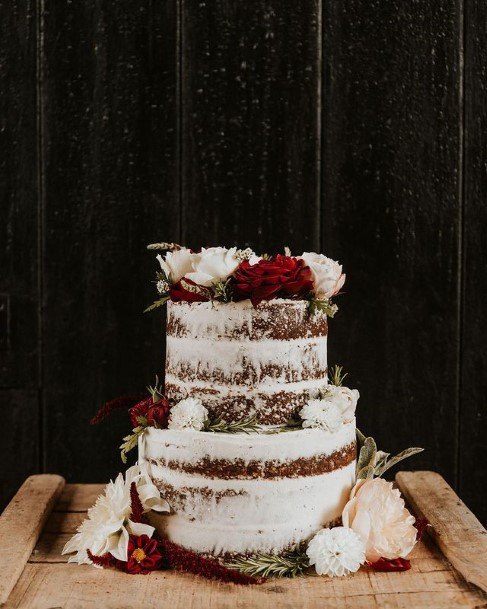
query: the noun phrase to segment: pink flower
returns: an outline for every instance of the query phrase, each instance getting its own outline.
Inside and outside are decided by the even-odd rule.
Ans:
[[[379,478],[368,480],[358,480],[351,492],[350,499],[342,513],[343,526],[353,529],[362,539],[365,544],[365,552],[367,561],[374,563],[381,558],[391,559],[406,558],[414,546],[416,541],[417,530],[414,525],[415,519],[405,507],[404,501],[400,494],[399,490],[394,488],[392,483]]]

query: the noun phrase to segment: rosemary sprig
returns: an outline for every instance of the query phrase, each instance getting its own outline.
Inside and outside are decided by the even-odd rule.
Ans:
[[[274,428],[265,432],[267,434],[273,434],[284,433],[299,430],[297,429],[302,429],[302,420],[294,419],[289,419],[285,425]]]
[[[228,563],[225,563],[227,567],[238,570],[248,575],[264,577],[294,577],[302,575],[309,566],[309,559],[305,552],[299,550],[286,553],[281,556],[260,553],[247,557],[237,558]]]
[[[227,281],[220,281],[214,284],[213,283],[214,295],[215,299],[226,303],[230,302],[232,298],[232,291],[233,291],[231,286],[230,279],[225,280]]]
[[[170,297],[167,295],[155,301],[144,310],[144,313],[151,311],[166,304]]]
[[[334,365],[330,370],[330,374],[329,379],[331,384],[335,386],[342,386],[344,380],[348,374],[343,372],[343,367],[338,365]]]
[[[209,432],[228,433],[245,433],[260,432],[260,426],[255,415],[253,415],[234,422],[229,423],[225,421],[220,417],[213,420],[208,420],[205,424],[204,430]]]

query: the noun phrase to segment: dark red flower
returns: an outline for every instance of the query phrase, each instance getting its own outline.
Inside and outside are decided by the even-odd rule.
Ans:
[[[148,396],[148,397],[139,402],[129,409],[129,415],[132,427],[134,428],[140,425],[139,421],[136,419],[139,417],[146,417],[150,407],[153,406],[153,400],[152,396]]]
[[[147,535],[130,535],[128,545],[128,558],[126,566],[126,572],[132,574],[145,574],[163,567],[164,559],[161,553],[158,540],[149,538]]]
[[[384,572],[388,572],[405,571],[411,569],[411,564],[409,560],[403,558],[391,559],[387,559],[382,557],[377,561],[373,563],[368,563],[370,568],[376,571]]]
[[[177,302],[181,301],[192,302],[205,302],[211,300],[211,292],[208,288],[198,285],[191,280],[186,278],[184,278],[170,287],[170,296],[171,300]]]
[[[311,270],[305,264],[303,260],[288,256],[278,254],[269,260],[262,260],[252,265],[246,260],[242,262],[234,274],[232,281],[234,295],[238,301],[249,297],[254,307],[264,300],[276,298],[303,298],[312,290],[313,286]]]
[[[156,403],[151,406],[148,410],[146,416],[148,425],[163,429],[168,427],[169,416],[170,410],[170,406],[169,402],[167,398],[163,397]]]

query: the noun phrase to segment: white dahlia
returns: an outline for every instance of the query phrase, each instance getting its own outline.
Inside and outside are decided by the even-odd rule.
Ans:
[[[177,403],[176,405],[171,408],[168,426],[169,429],[178,430],[188,429],[198,431],[202,430],[208,417],[208,411],[203,405],[200,399],[196,398],[186,398]]]
[[[361,564],[365,563],[365,555],[364,544],[360,537],[352,530],[342,527],[336,527],[329,529],[322,529],[310,540],[306,552],[309,558],[309,565],[315,565],[316,572],[320,575],[337,576],[342,576],[347,575],[358,570]]]
[[[95,504],[88,510],[87,517],[78,528],[77,533],[64,545],[63,554],[76,553],[67,561],[82,564],[92,564],[86,550],[90,550],[93,555],[102,556],[108,552],[118,560],[127,561],[127,554],[129,534],[138,535],[146,534],[151,538],[155,528],[146,524],[133,522],[130,518],[132,510],[131,506],[130,489],[132,481],[136,483],[140,498],[145,511],[152,509],[159,511],[169,511],[169,506],[152,483],[145,470],[136,465],[127,470],[125,477],[121,474],[105,487],[103,494],[99,496]]]

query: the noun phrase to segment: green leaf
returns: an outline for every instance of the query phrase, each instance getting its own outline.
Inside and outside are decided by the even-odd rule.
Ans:
[[[151,311],[166,304],[170,297],[169,296],[165,296],[155,301],[144,310],[144,313]]]
[[[387,453],[383,451],[378,450],[376,454],[374,465],[374,470],[376,474],[377,476],[378,474],[377,473],[387,462],[390,456],[390,453]]]
[[[224,565],[230,568],[237,570],[248,575],[264,577],[295,577],[301,575],[309,566],[309,559],[304,551],[297,550],[283,554],[281,556],[261,553],[245,557],[237,558]]]
[[[213,288],[215,297],[215,299],[226,303],[232,301],[232,289],[231,282],[230,278],[225,281],[220,281],[213,284]]]
[[[357,427],[356,432],[358,447],[360,448],[362,447],[365,441],[366,437]]]
[[[139,436],[146,430],[146,426],[139,425],[139,426],[133,429],[131,434],[128,435],[123,438],[123,441],[120,447],[121,453],[121,459],[124,464],[128,463],[127,462],[127,453],[131,450],[137,446]]]
[[[358,471],[356,476],[357,480],[364,479],[368,480],[373,478],[374,476],[374,466],[372,465],[367,465]]]
[[[398,463],[403,460],[421,452],[425,449],[418,447],[412,447],[402,451],[398,454],[385,462],[381,467],[376,468],[376,476],[382,476],[385,472]]]
[[[370,466],[374,467],[375,459],[377,451],[376,443],[372,437],[366,437],[362,447],[360,451],[356,469],[357,477],[359,477],[359,473],[365,468]]]

